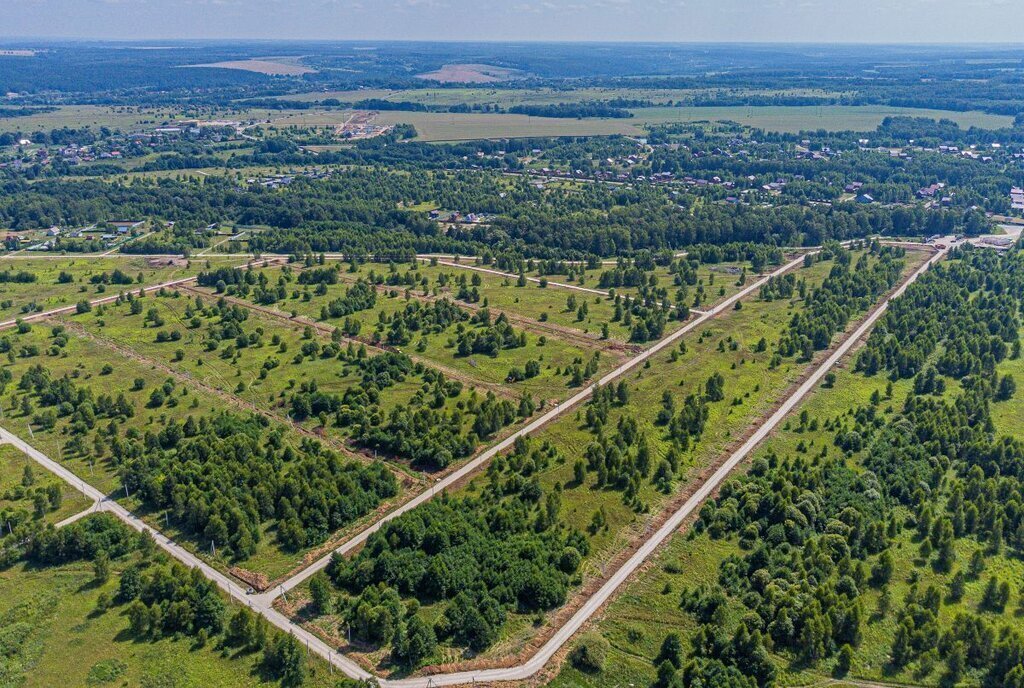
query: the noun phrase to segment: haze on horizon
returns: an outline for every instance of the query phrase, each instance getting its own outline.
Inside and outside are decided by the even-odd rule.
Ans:
[[[4,0],[3,39],[58,38],[131,40],[208,39],[518,41],[795,42],[808,43],[1020,43],[1024,16],[1024,2],[1013,0],[867,0],[852,2],[829,0]]]

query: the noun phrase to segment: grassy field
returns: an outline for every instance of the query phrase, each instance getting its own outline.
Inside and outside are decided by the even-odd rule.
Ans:
[[[0,685],[39,688],[91,686],[128,686],[146,688],[253,688],[280,684],[265,678],[259,666],[261,654],[219,650],[215,640],[200,648],[188,637],[165,637],[158,640],[138,640],[129,633],[124,604],[97,613],[97,599],[101,594],[116,595],[121,571],[126,561],[114,562],[114,574],[106,584],[94,585],[92,565],[87,562],[48,568],[36,568],[22,564],[0,571],[0,625],[3,629],[1,644]],[[314,655],[310,657],[305,686],[324,688],[335,684],[324,662]]]
[[[236,60],[213,63],[182,65],[181,68],[215,68],[245,71],[274,76],[300,76],[318,71],[305,66],[300,63],[299,58],[257,58],[259,59]]]
[[[386,111],[378,114],[374,122],[386,125],[403,123],[415,126],[421,141],[453,141],[489,138],[514,138],[552,136],[589,136],[618,134],[642,136],[646,126],[670,123],[706,121],[731,121],[766,130],[793,133],[805,130],[847,130],[872,131],[888,116],[900,115],[952,120],[964,127],[974,126],[993,129],[1012,125],[1012,117],[976,112],[958,112],[877,106],[726,106],[722,107],[657,107],[632,110],[634,117],[629,119],[592,119],[550,118],[502,113],[447,113]],[[313,110],[294,112],[285,111],[272,118],[274,126],[336,126],[344,122],[351,113],[343,110]]]
[[[997,369],[1000,376],[1008,374],[1012,376],[1018,386],[1018,391],[1011,399],[992,404],[991,413],[997,432],[1008,434],[1019,434],[1021,430],[1021,424],[1024,417],[1024,356],[1016,359],[1005,359],[999,365]]]
[[[804,303],[800,299],[771,301],[749,300],[740,311],[731,311],[685,338],[685,354],[678,348],[659,353],[644,367],[625,378],[630,392],[627,406],[613,409],[605,423],[606,433],[613,434],[620,418],[629,417],[638,422],[639,434],[647,440],[652,452],[652,465],[657,465],[672,445],[663,426],[655,424],[663,393],[668,392],[679,404],[691,392],[701,393],[706,379],[715,372],[725,376],[725,400],[708,404],[710,414],[703,435],[683,453],[674,491],[667,494],[646,481],[639,493],[642,509],[626,503],[620,490],[595,486],[592,471],[582,484],[575,481],[573,465],[596,438],[583,422],[585,407],[559,418],[536,437],[553,445],[561,458],[535,473],[546,493],[561,485],[559,520],[568,527],[586,532],[598,510],[605,512],[606,527],[590,532],[590,550],[581,570],[585,578],[603,575],[605,566],[633,540],[648,530],[661,507],[737,440],[758,418],[762,417],[810,365],[789,360],[774,369],[769,366],[770,351],[754,351],[761,336],[773,342]],[[512,614],[501,639],[483,657],[502,657],[517,654],[550,620],[550,616],[538,624],[536,616]],[[824,280],[832,266],[828,261],[798,271],[811,288]],[[467,494],[478,494],[488,480],[482,476],[472,479],[464,489]],[[425,606],[424,614],[432,618],[444,613],[444,602]],[[440,663],[460,661],[459,653],[449,648],[441,652]],[[907,274],[924,259],[916,254],[907,261]],[[383,648],[367,655],[368,660],[378,663],[385,655]]]
[[[418,130],[417,140],[430,142],[470,140],[492,138],[513,138],[559,136],[594,136],[618,134],[641,135],[643,131],[634,119],[563,119],[501,113],[481,114],[383,111],[374,119],[374,123],[382,125],[411,124]],[[352,111],[340,110],[311,110],[294,112],[285,111],[272,117],[272,125],[279,127],[293,126],[336,126],[346,122]]]
[[[535,332],[527,332],[527,346],[501,350],[495,357],[484,354],[458,355],[455,338],[460,327],[470,332],[479,333],[485,329],[482,325],[465,322],[448,327],[444,331],[430,334],[414,333],[413,340],[399,349],[417,359],[458,375],[470,386],[476,381],[482,384],[481,391],[500,386],[517,395],[526,394],[539,399],[558,400],[568,395],[567,377],[558,373],[577,361],[587,359],[592,353],[590,349],[571,344],[550,333],[539,335]],[[288,298],[271,306],[285,317],[294,314],[335,327],[341,326],[346,318],[361,325],[358,340],[374,346],[387,342],[388,327],[380,319],[391,317],[413,304],[425,306],[430,303],[421,290],[407,292],[400,287],[378,289],[376,304],[373,308],[355,312],[344,318],[322,318],[322,310],[332,301],[341,297],[360,276],[365,277],[373,267],[364,267],[356,273],[342,272],[339,284],[327,286],[324,294],[316,295],[312,286],[295,284],[293,275],[287,283]],[[513,367],[524,369],[528,361],[537,361],[542,367],[538,376],[515,383],[508,383],[509,372]],[[289,271],[276,266],[263,269],[271,285],[276,285]],[[610,351],[601,361],[600,372],[608,370],[621,358]],[[474,313],[465,307],[461,309],[470,316]]]
[[[50,258],[0,259],[0,270],[13,273],[28,272],[37,276],[34,282],[0,282],[0,319],[7,319],[34,312],[49,310],[74,304],[82,300],[91,300],[148,285],[161,283],[193,275],[205,267],[204,260],[174,261],[170,259],[126,258],[105,258],[68,256],[64,258]],[[132,280],[132,284],[115,284],[109,279],[116,269]],[[63,272],[69,281],[60,279]],[[234,258],[234,262],[242,262],[241,258]]]
[[[648,108],[633,110],[636,122],[646,125],[703,121],[733,121],[756,128],[787,133],[794,133],[805,130],[838,130],[873,131],[887,116],[905,116],[952,120],[965,128],[973,126],[991,129],[1012,126],[1012,117],[977,112],[959,112],[879,106],[730,106],[726,107],[684,107]]]
[[[687,286],[687,304],[694,307],[694,297],[701,292],[700,307],[709,306],[728,298],[742,289],[743,285],[739,283],[739,277],[745,268],[748,274],[747,285],[754,279],[749,262],[725,262],[717,264],[701,265],[697,268],[697,284]],[[605,264],[598,268],[584,270],[581,280],[578,275],[571,279],[566,275],[543,275],[539,268],[524,274],[530,277],[538,278],[544,276],[551,280],[568,284],[610,291],[614,289],[615,294],[636,295],[639,289],[634,286],[606,288],[601,287],[600,280],[602,273],[613,270],[615,265]],[[669,267],[660,265],[645,274],[646,279],[655,278],[654,286],[660,289],[665,289],[671,296],[678,288],[675,284],[675,275],[670,272]]]
[[[96,128],[104,126],[115,129],[128,130],[137,128],[145,125],[156,126],[173,116],[173,111],[165,110],[139,111],[135,108],[127,108],[87,105],[60,106],[56,111],[35,114],[23,117],[0,118],[0,132],[17,131],[29,133],[36,131],[47,131],[64,127],[80,128],[86,126]]]
[[[290,409],[288,399],[304,383],[315,382],[321,392],[343,394],[347,388],[361,385],[361,377],[353,367],[339,363],[336,358],[301,354],[302,347],[309,342],[327,343],[323,339],[299,323],[289,323],[249,310],[243,325],[244,333],[259,336],[256,344],[237,348],[229,341],[213,352],[207,349],[208,334],[222,321],[216,310],[195,311],[198,327],[184,313],[190,306],[195,309],[194,295],[167,291],[167,295],[146,297],[143,314],[131,315],[129,304],[114,305],[72,318],[74,322],[103,339],[133,352],[152,364],[173,369],[176,373],[201,382],[221,394],[267,411],[287,422]],[[384,411],[408,402],[420,389],[424,381],[418,376],[412,375],[387,389],[380,400]],[[329,424],[323,430],[330,439],[345,440],[352,429]],[[157,342],[157,331],[179,331],[181,340]],[[150,314],[165,324],[156,327],[143,319]],[[306,421],[305,426],[311,429],[320,429],[316,418]],[[202,297],[207,305],[215,303],[215,297]],[[458,399],[448,399],[447,405],[458,404]]]
[[[0,396],[3,412],[2,426],[28,441],[47,455],[59,460],[78,476],[134,511],[179,542],[194,544],[194,540],[163,512],[148,512],[134,495],[125,495],[114,456],[105,448],[98,456],[89,441],[87,451],[77,452],[69,449],[67,430],[70,418],[59,418],[52,430],[45,430],[32,421],[39,408],[26,415],[20,403],[29,396],[17,389],[17,383],[31,365],[44,364],[52,380],[68,375],[76,384],[92,388],[94,394],[124,395],[135,408],[135,414],[124,422],[123,432],[158,433],[172,421],[183,422],[188,416],[211,417],[226,409],[245,416],[250,413],[249,407],[232,402],[230,396],[220,396],[175,379],[164,368],[128,357],[122,352],[73,333],[62,348],[53,348],[50,326],[36,324],[30,333],[12,336],[15,351],[34,346],[45,355],[18,356],[3,366],[11,372],[13,381]],[[285,552],[276,539],[276,523],[267,520],[256,553],[242,562],[229,561],[221,553],[211,556],[208,550],[196,547],[198,553],[218,568],[226,570],[235,564],[273,579],[288,572],[303,561],[308,551]],[[169,401],[157,408],[148,407],[149,394],[169,380],[174,381],[174,390],[167,395]],[[304,438],[288,430],[284,438],[297,448]],[[136,389],[135,379],[142,380],[141,389]],[[47,474],[40,468],[35,474],[42,477]],[[348,523],[343,530],[356,526]]]
[[[609,640],[611,647],[604,670],[598,675],[585,675],[567,663],[551,685],[560,688],[606,685],[648,685],[656,678],[655,661],[662,640],[669,631],[682,634],[684,647],[697,626],[693,615],[679,608],[680,590],[717,582],[720,566],[727,556],[742,553],[736,538],[714,539],[706,534],[681,533],[672,538],[634,581],[615,599],[593,629]],[[913,387],[913,380],[897,380],[887,395],[887,378],[881,375],[870,377],[851,371],[849,359],[836,370],[834,384],[819,386],[791,413],[785,424],[758,448],[753,458],[773,453],[781,457],[814,456],[824,450],[839,451],[833,446],[834,430],[825,430],[825,422],[844,422],[870,403],[871,395],[877,392],[880,400],[875,409],[882,427],[894,416]],[[862,598],[866,621],[861,644],[856,648],[849,676],[855,680],[907,685],[941,685],[942,667],[925,671],[916,660],[895,671],[888,662],[898,619],[896,612],[878,613],[880,591],[869,587]],[[977,549],[985,554],[985,572],[977,578],[968,577],[963,598],[957,603],[944,596],[938,615],[939,628],[948,628],[959,612],[977,610],[988,578],[994,574],[1001,580],[1019,582],[1024,576],[1024,563],[1015,557],[997,554],[967,538],[955,540],[957,568],[963,570]],[[908,596],[914,580],[919,591],[931,585],[944,592],[953,574],[936,571],[918,552],[920,543],[913,528],[907,527],[898,535],[894,545],[895,569],[888,587],[894,610]],[[773,655],[781,673],[777,680],[780,685],[803,685],[828,680],[834,670],[834,657],[813,667],[794,665],[787,656]],[[1013,400],[992,405],[998,431],[1019,435],[1020,393]],[[1024,618],[1013,609],[1020,585],[1003,613],[986,612],[987,620],[1022,629]],[[727,608],[726,625],[737,623],[745,610],[736,600]],[[847,461],[858,468],[867,451],[850,452]],[[947,379],[946,399],[954,398],[959,381]],[[1003,363],[1001,372],[1020,372],[1019,360]],[[912,513],[899,507],[897,519],[912,522]],[[976,683],[976,677],[969,673],[966,684]]]
[[[18,511],[22,510],[31,515],[34,511],[32,492],[43,491],[55,484],[60,491],[60,506],[55,509],[49,508],[42,516],[40,520],[45,523],[55,523],[84,510],[91,506],[91,501],[78,491],[37,464],[15,447],[7,444],[0,444],[0,514],[7,510]],[[0,520],[0,541],[8,533],[6,524]],[[31,478],[29,485],[25,486],[26,466],[30,472]]]
[[[445,106],[460,104],[508,107],[520,104],[543,105],[624,99],[647,100],[657,104],[681,100],[711,93],[710,89],[638,89],[586,87],[569,91],[549,88],[521,89],[512,88],[502,89],[483,87],[453,88],[440,89],[434,88],[417,88],[404,90],[367,89],[344,91],[316,92],[294,95],[279,96],[281,100],[313,102],[329,99],[336,99],[342,102],[353,102],[365,99],[379,99],[421,103],[426,105]],[[791,96],[822,96],[830,94],[817,89],[785,89],[766,91],[762,90],[736,89],[741,94],[757,94]]]

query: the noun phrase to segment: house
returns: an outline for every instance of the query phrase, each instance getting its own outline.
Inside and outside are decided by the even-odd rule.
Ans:
[[[59,227],[53,226],[47,232],[47,236],[51,237],[55,237],[60,235],[61,231]]]
[[[871,195],[867,194],[859,194],[855,199],[856,202],[862,204],[870,204],[875,202],[875,199]]]
[[[945,183],[934,183],[918,190],[917,194],[919,198],[933,198],[941,190],[945,188]]]
[[[1024,210],[1024,189],[1017,187],[1013,187],[1010,192],[1011,198],[1011,208],[1015,210]]]
[[[144,224],[144,221],[124,220],[113,220],[106,223],[118,229],[124,228],[126,230],[138,228]]]

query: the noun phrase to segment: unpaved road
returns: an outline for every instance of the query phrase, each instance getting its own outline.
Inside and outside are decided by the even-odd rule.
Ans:
[[[760,428],[637,550],[530,659],[518,666],[393,680],[378,680],[382,688],[426,688],[482,682],[496,682],[528,679],[542,669],[551,658],[614,593],[629,577],[685,520],[820,381],[870,330],[887,309],[890,302],[901,295],[906,288],[947,252],[941,250],[926,262],[876,308],[852,334],[824,360]],[[161,533],[153,532],[157,544],[181,562],[198,569],[231,596],[264,616],[277,627],[292,634],[302,643],[354,679],[368,679],[372,676],[359,665],[290,620],[272,607],[274,595],[248,595],[231,579]],[[491,448],[414,499],[388,514],[341,546],[337,551],[344,553],[357,547],[386,522],[430,499],[438,492],[455,483],[510,446],[516,438],[534,432],[588,398],[594,387],[588,387]],[[110,512],[138,531],[149,528],[142,520],[12,433],[0,428],[0,439],[10,443],[98,503],[99,508]],[[802,256],[758,280],[663,339],[649,349],[605,375],[598,384],[608,384],[673,344],[680,338],[760,287],[769,277],[781,274],[801,264]],[[330,563],[330,556],[323,558],[281,586],[280,591],[291,589]]]

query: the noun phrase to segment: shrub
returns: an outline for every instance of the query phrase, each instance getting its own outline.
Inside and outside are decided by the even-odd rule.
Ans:
[[[573,666],[581,671],[595,673],[602,671],[610,644],[603,636],[591,633],[582,637],[570,655],[570,660]]]

